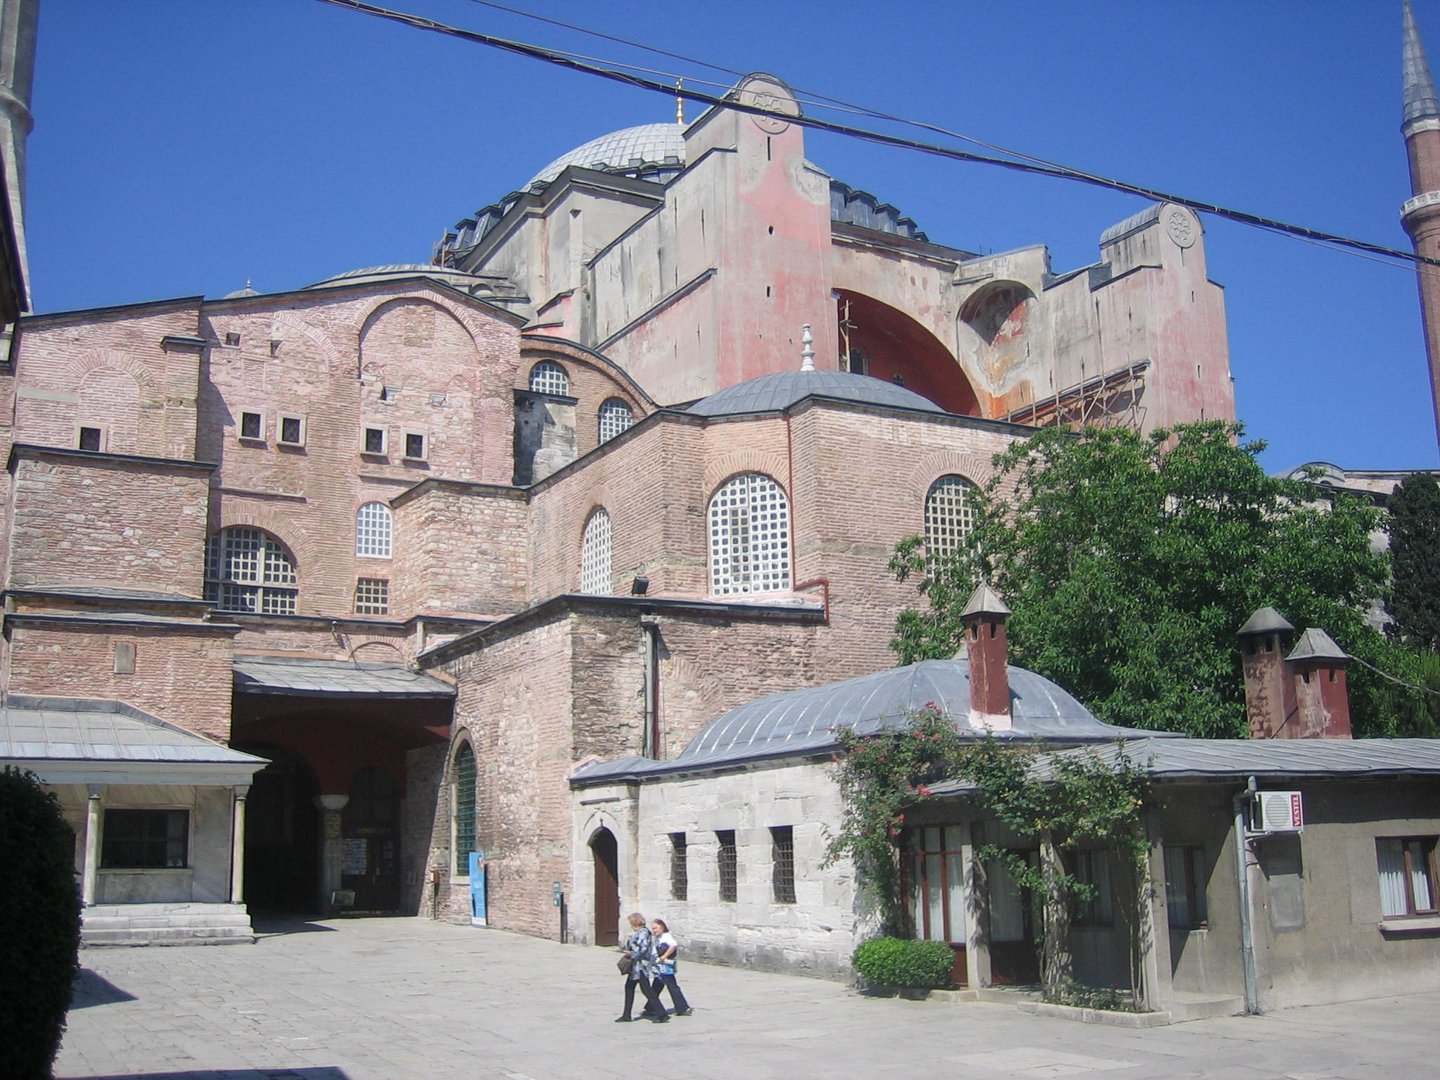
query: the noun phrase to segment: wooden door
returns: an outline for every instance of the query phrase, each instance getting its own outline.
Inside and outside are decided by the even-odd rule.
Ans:
[[[618,880],[618,856],[616,839],[608,829],[601,828],[591,839],[590,846],[592,850],[594,869],[595,918],[594,941],[599,946],[616,946],[619,942],[620,902]]]

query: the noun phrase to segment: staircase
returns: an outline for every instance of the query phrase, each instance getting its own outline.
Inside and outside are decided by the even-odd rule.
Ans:
[[[169,903],[97,904],[83,910],[81,946],[142,945],[184,945],[254,943],[255,935],[247,909],[242,903]]]

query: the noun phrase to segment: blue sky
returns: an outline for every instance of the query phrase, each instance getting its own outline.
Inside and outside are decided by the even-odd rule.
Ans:
[[[43,0],[30,150],[27,222],[35,309],[44,312],[231,291],[251,280],[260,291],[288,290],[358,266],[425,260],[442,230],[518,186],[555,155],[610,129],[673,118],[673,100],[305,0]],[[1397,210],[1410,193],[1402,137],[1400,0],[1175,0],[866,3],[510,0],[511,4],[740,70],[769,70],[793,86],[918,119],[1097,173],[1405,249]],[[1416,468],[1440,465],[1413,272],[1206,217],[1210,275],[1225,286],[1238,409],[1249,435],[1269,441],[1265,464],[1275,470],[1318,459],[1353,468]],[[1138,198],[809,133],[807,155],[838,178],[895,204],[938,242],[981,252],[1048,243],[1056,271],[1094,262],[1101,231],[1144,206]],[[394,6],[471,29],[705,78],[729,78],[496,11],[469,0],[393,0]],[[1440,73],[1440,0],[1414,0],[1418,23]]]

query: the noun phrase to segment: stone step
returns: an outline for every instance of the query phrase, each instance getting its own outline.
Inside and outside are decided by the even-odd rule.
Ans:
[[[241,928],[193,928],[177,927],[164,929],[151,929],[139,931],[125,929],[105,930],[90,932],[82,932],[82,945],[86,947],[124,947],[158,945],[169,945],[180,946],[210,944],[251,944],[256,940],[253,933]]]
[[[248,911],[240,904],[166,903],[92,905],[84,910],[82,922],[82,944],[87,946],[112,945],[190,944],[254,942],[255,937]]]

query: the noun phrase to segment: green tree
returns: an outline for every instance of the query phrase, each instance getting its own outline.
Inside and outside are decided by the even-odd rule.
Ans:
[[[26,1080],[50,1077],[53,1059],[58,1051],[73,990],[80,930],[80,900],[75,880],[72,853],[73,837],[54,794],[44,790],[33,774],[8,767],[0,771],[0,922],[5,931],[0,937],[0,1076]]]
[[[1258,460],[1262,442],[1243,442],[1239,425],[1204,421],[1144,435],[1127,428],[1089,429],[1078,434],[1050,428],[996,456],[994,478],[977,493],[973,545],[950,555],[930,556],[921,537],[900,544],[891,563],[899,577],[915,579],[927,605],[901,613],[892,645],[903,662],[953,656],[964,640],[960,614],[978,580],[989,580],[1014,611],[1007,627],[1012,660],[1064,686],[1108,723],[1212,737],[1238,737],[1246,731],[1243,684],[1235,632],[1255,609],[1272,604],[1298,627],[1323,627],[1350,653],[1373,664],[1385,643],[1362,615],[1367,600],[1382,594],[1387,567],[1369,547],[1379,512],[1342,493],[1323,503],[1312,485],[1267,475]],[[1359,668],[1351,674],[1356,718],[1363,734],[1393,728],[1373,673]]]
[[[1388,503],[1392,586],[1386,607],[1393,620],[1390,633],[1397,639],[1417,648],[1440,652],[1440,484],[1434,474],[1415,474],[1406,478],[1393,492]]]

